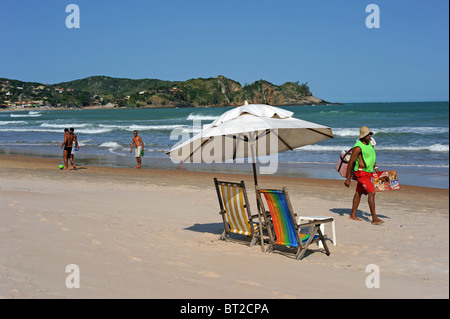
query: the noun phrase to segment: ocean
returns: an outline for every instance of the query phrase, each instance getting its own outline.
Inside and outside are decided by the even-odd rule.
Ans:
[[[336,179],[342,179],[334,169],[341,151],[350,149],[358,139],[360,126],[368,126],[374,133],[373,137],[376,141],[377,163],[381,170],[396,170],[401,184],[443,188],[449,188],[449,102],[404,102],[400,103],[349,103],[341,105],[311,106],[290,106],[281,108],[294,112],[294,117],[327,126],[332,128],[334,138],[311,145],[278,154],[278,168],[275,174],[283,176]],[[133,130],[137,130],[145,143],[145,155],[143,159],[143,168],[179,169],[179,164],[172,162],[166,154],[178,140],[180,132],[191,135],[197,133],[202,125],[208,124],[231,107],[220,108],[122,109],[88,109],[4,111],[0,112],[0,154],[7,155],[33,156],[62,159],[61,145],[63,140],[64,128],[74,127],[81,149],[75,153],[75,162],[80,166],[94,165],[120,167],[135,167],[136,161],[130,151]],[[226,163],[205,164],[183,163],[184,170],[242,173],[251,174],[251,166],[247,163],[234,164]]]

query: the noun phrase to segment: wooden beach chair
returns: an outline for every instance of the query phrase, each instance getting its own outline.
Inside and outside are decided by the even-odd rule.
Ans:
[[[257,215],[252,215],[251,212],[246,190],[244,181],[238,183],[223,181],[219,181],[214,177],[214,181],[218,197],[220,209],[220,213],[222,217],[224,226],[224,231],[221,236],[220,239],[224,240],[230,237],[229,234],[233,233],[250,237],[249,246],[253,246],[256,242],[258,238],[261,238],[261,246],[264,251],[263,237],[259,235],[262,233],[262,226],[259,211]],[[255,222],[256,218],[259,222]]]
[[[296,260],[300,260],[303,256],[311,243],[321,242],[328,257],[330,253],[323,234],[320,228],[321,224],[332,222],[333,218],[314,220],[310,220],[306,223],[300,225],[297,221],[297,217],[293,210],[286,188],[280,189],[260,189],[256,186],[256,193],[260,208],[265,220],[269,221],[267,229],[269,237],[269,247],[267,251],[271,252],[279,246],[283,246],[288,248],[288,250],[294,250]],[[301,228],[306,228],[306,226],[313,229],[307,234],[300,233]]]

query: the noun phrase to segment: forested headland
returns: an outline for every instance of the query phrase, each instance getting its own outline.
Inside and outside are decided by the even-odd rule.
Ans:
[[[306,105],[333,104],[313,96],[307,83],[287,82],[281,85],[276,85],[262,79],[243,86],[238,82],[223,76],[211,78],[199,78],[182,81],[168,81],[156,79],[138,79],[116,78],[105,76],[93,76],[86,78],[54,84],[46,84],[34,82],[26,82],[12,79],[0,78],[1,91],[0,96],[0,104],[3,108],[12,107],[40,107],[44,106],[63,107],[109,106],[120,107],[199,107],[232,106],[242,105],[246,102],[257,104],[267,104],[279,106],[286,105]]]

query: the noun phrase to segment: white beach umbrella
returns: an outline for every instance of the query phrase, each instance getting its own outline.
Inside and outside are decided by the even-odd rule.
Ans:
[[[257,186],[256,157],[269,155],[316,143],[329,138],[334,138],[331,128],[314,123],[294,118],[292,112],[273,106],[262,104],[250,104],[234,108],[224,113],[212,123],[206,126],[197,134],[188,140],[177,143],[168,153],[171,158],[181,162],[194,162],[199,163],[226,162],[241,158],[248,158],[252,160],[255,184]]]

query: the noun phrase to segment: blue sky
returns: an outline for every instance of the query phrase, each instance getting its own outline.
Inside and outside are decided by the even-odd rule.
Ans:
[[[192,0],[138,1],[74,0],[68,1],[2,0],[0,11],[1,46],[0,53],[0,77],[54,84],[95,75],[131,78],[153,78],[173,81],[222,75],[244,84],[263,79],[278,85],[288,81],[307,82],[315,96],[334,102],[399,101],[432,101],[449,99],[449,2],[445,0],[389,0],[377,1],[347,0],[343,1],[329,0],[314,1],[296,0]],[[80,10],[80,28],[66,28],[66,6],[72,3],[78,5]],[[380,12],[380,28],[366,28],[366,6],[372,3],[378,5]]]

